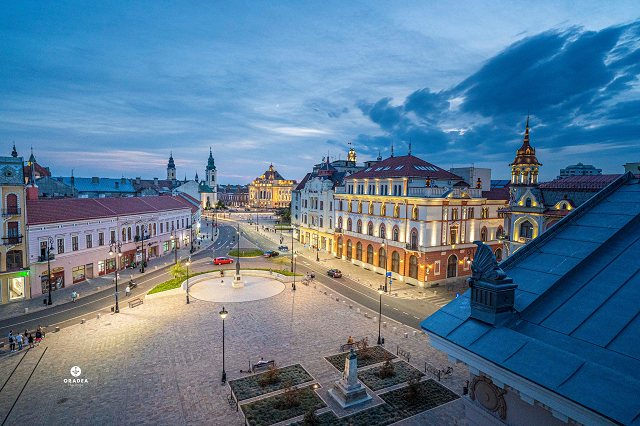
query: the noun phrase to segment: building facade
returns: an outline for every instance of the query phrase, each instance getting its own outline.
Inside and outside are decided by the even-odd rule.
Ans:
[[[583,176],[602,175],[602,169],[597,169],[592,165],[585,165],[580,162],[575,165],[570,165],[565,168],[560,170],[560,175],[556,178],[559,179],[575,176]]]
[[[52,280],[52,291],[98,276],[115,271],[117,262],[121,270],[138,264],[142,259],[143,249],[145,260],[170,254],[172,249],[190,243],[193,214],[198,208],[179,195],[151,197],[71,199],[36,199],[27,201],[27,228],[31,269],[30,274],[37,283],[32,289],[32,296],[48,293],[47,245],[53,248],[50,259]],[[111,242],[120,243],[122,255],[118,262],[115,256],[109,256]]]
[[[26,199],[23,165],[23,158],[16,155],[11,157],[0,157],[0,205],[2,216],[2,236],[0,250],[0,300],[2,304],[25,299],[30,297],[30,279],[27,254],[26,223],[25,205]]]
[[[225,206],[232,207],[245,207],[249,206],[249,187],[245,185],[219,185],[217,194],[219,200],[223,202]]]
[[[391,157],[344,178],[344,186],[336,189],[334,205],[336,230],[332,252],[339,257],[377,272],[390,271],[393,278],[422,286],[432,286],[470,274],[470,261],[475,250],[474,240],[486,241],[493,249],[496,257],[502,258],[502,244],[498,238],[503,232],[503,221],[498,216],[498,210],[505,207],[508,195],[505,189],[484,191],[480,188],[472,188],[460,177],[411,155],[397,157]]]
[[[273,165],[270,165],[269,169],[249,185],[249,201],[251,206],[255,208],[266,209],[273,209],[287,207],[291,202],[291,191],[295,189],[297,185],[296,180],[288,180],[283,177],[274,169]]]

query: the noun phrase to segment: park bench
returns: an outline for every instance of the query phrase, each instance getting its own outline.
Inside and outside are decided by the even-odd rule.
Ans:
[[[143,300],[141,298],[137,298],[128,302],[130,308],[134,308],[142,304],[143,304]]]
[[[275,366],[275,362],[276,361],[272,360],[265,363],[258,364],[254,364],[252,367],[252,372],[255,373],[259,371],[265,371],[270,367]]]

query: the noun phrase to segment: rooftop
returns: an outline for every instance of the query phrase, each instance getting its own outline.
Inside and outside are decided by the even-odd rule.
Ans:
[[[549,182],[542,183],[538,186],[542,189],[574,189],[599,190],[607,186],[621,176],[620,174],[611,174],[607,175],[584,175],[572,176],[561,179],[557,179]]]
[[[372,166],[348,176],[348,179],[382,178],[405,177],[412,177],[438,179],[463,180],[458,176],[453,174],[443,169],[412,155],[390,157]]]
[[[131,193],[135,193],[135,189],[129,181],[128,179],[122,178],[117,179],[111,178],[89,178],[73,177],[73,185],[74,189],[80,192],[108,192]],[[65,184],[71,187],[71,181],[72,177],[58,177],[53,179],[61,180]]]

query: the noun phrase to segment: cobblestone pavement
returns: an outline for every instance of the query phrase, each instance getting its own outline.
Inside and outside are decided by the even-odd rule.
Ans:
[[[7,425],[157,425],[243,425],[243,418],[226,403],[229,388],[220,384],[222,357],[222,321],[218,313],[222,305],[196,300],[186,306],[183,295],[160,294],[136,308],[123,308],[120,314],[111,314],[63,329],[57,333],[48,333],[41,346],[30,350],[1,395],[0,413],[3,417],[46,347],[46,352],[8,418]],[[335,354],[350,335],[357,339],[367,335],[372,343],[377,339],[378,324],[376,314],[336,296],[326,295],[314,288],[301,285],[296,292],[287,289],[276,296],[258,301],[226,304],[226,369],[229,381],[246,375],[239,372],[261,358],[274,359],[280,367],[300,362],[326,391],[341,374],[325,360],[324,356]],[[388,325],[383,330],[387,349],[395,353],[397,345],[411,352],[411,364],[423,370],[425,360],[438,367],[451,366],[445,355],[430,346],[428,336],[384,318]],[[464,425],[464,409],[459,400],[403,421],[401,425],[433,424]],[[459,394],[468,376],[465,366],[454,366],[454,374],[440,382]],[[16,366],[23,352],[0,357],[1,379]],[[83,371],[76,379],[86,379],[88,383],[76,384],[63,383],[65,379],[74,379],[70,372],[75,365]]]

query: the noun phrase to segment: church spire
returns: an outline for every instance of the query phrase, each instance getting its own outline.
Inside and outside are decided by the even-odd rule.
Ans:
[[[37,162],[36,161],[33,152],[33,147],[31,147],[31,151],[30,158],[29,157],[28,165],[32,165]]]
[[[13,144],[13,148],[11,156],[15,158],[16,157],[18,156],[17,151],[15,145],[15,141]]]
[[[408,155],[411,155],[411,138],[409,143],[408,150]]]

